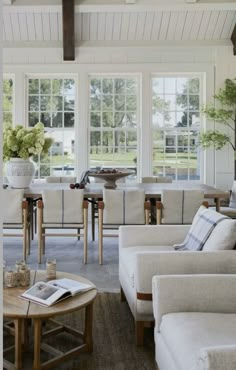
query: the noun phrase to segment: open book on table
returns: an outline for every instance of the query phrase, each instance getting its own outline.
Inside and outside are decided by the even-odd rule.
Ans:
[[[77,281],[71,279],[63,278],[61,279],[53,280],[46,282],[38,282],[29,289],[23,293],[20,297],[34,302],[46,306],[50,306],[68,297],[73,296],[77,294],[85,292],[94,288],[94,286]]]

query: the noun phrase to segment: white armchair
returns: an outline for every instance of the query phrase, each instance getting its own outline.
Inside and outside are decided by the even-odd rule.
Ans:
[[[236,369],[236,294],[235,289],[236,279],[236,275],[216,275],[191,275],[187,276],[181,275],[169,276],[171,275],[159,276],[153,277],[152,287],[153,295],[153,308],[155,320],[155,329],[154,331],[156,360],[159,370],[188,370],[192,369],[201,370],[232,370]]]
[[[119,230],[119,277],[121,288],[121,299],[126,298],[135,320],[136,334],[136,344],[143,345],[144,326],[150,326],[153,322],[152,297],[152,279],[153,275],[172,274],[236,273],[236,251],[224,250],[219,249],[233,249],[236,242],[236,221],[230,219],[226,219],[219,223],[207,241],[202,252],[188,251],[175,251],[173,245],[183,241],[191,225],[161,225],[127,226],[121,226]]]

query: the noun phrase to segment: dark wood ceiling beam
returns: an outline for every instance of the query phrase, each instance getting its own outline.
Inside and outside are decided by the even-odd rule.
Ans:
[[[233,51],[235,56],[236,54],[236,24],[235,24],[233,32],[231,38],[231,40],[233,44]]]
[[[75,19],[74,12],[74,0],[62,0],[62,8],[63,30],[63,57],[64,61],[71,61],[75,60],[75,37],[74,22],[75,24],[74,17]]]

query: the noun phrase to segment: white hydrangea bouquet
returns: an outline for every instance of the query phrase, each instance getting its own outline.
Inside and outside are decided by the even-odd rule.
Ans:
[[[47,154],[49,149],[53,142],[53,138],[45,137],[44,129],[44,125],[39,122],[32,128],[26,128],[21,125],[18,125],[14,128],[10,126],[6,126],[3,131],[3,159],[8,160],[11,158],[16,158],[27,159],[33,155],[42,154]]]

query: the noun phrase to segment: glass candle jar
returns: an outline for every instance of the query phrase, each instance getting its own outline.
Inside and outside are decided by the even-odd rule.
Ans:
[[[20,270],[22,266],[26,266],[26,262],[23,260],[19,260],[21,261],[16,261],[15,266],[16,271],[19,272],[19,270]]]
[[[48,280],[55,279],[56,277],[56,259],[54,258],[48,258],[46,261],[46,277]]]
[[[20,261],[16,261],[15,265],[15,269],[17,281],[18,285],[20,285],[21,276],[20,271],[23,266],[23,269],[26,265],[25,261],[23,260],[18,260]]]
[[[5,273],[5,286],[8,288],[16,287],[17,285],[17,273],[13,270],[7,270]]]
[[[20,276],[20,286],[29,286],[30,284],[30,269],[29,267],[25,265],[26,266],[22,266],[19,272]]]

